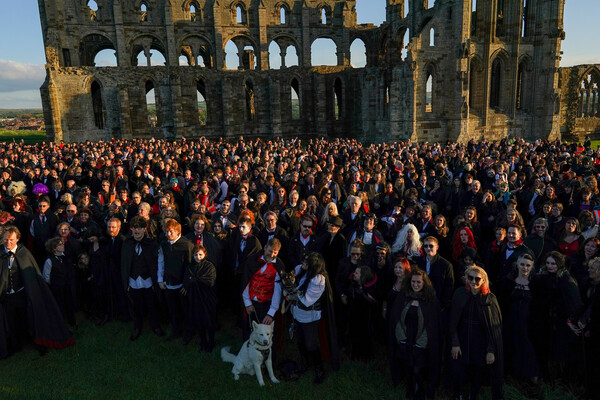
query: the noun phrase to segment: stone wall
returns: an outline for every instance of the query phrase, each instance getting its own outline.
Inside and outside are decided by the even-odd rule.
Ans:
[[[565,98],[559,85],[560,46],[562,38],[564,0],[531,0],[523,1],[478,0],[475,11],[470,0],[438,0],[430,7],[427,0],[387,0],[387,21],[379,27],[357,24],[355,0],[95,0],[38,0],[47,60],[47,78],[41,90],[48,135],[51,139],[71,141],[116,137],[132,138],[157,136],[169,138],[203,136],[291,136],[302,135],[353,136],[367,141],[392,140],[466,141],[478,137],[499,138],[509,135],[534,139],[560,135],[564,126],[560,103]],[[328,38],[335,42],[337,66],[312,66],[311,45],[318,38]],[[358,38],[366,45],[366,67],[352,68],[350,47]],[[225,46],[231,41],[237,49],[239,64],[236,70],[226,69]],[[100,51],[108,49],[115,54],[115,66],[95,66],[95,57]],[[269,49],[273,41],[279,45],[282,69],[269,68]],[[157,120],[149,119],[145,95],[153,88],[156,93]],[[198,91],[206,99],[207,119],[201,122],[198,110]],[[293,115],[292,90],[297,92],[301,113]],[[286,65],[287,55],[296,51],[298,65]],[[155,65],[159,56],[164,57],[163,65]]]

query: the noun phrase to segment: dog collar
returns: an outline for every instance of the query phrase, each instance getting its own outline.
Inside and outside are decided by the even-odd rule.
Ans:
[[[267,347],[263,349],[264,348],[259,348],[261,347],[258,343],[254,342],[257,348],[256,349],[262,354],[265,359],[269,357],[270,351],[270,346]],[[247,342],[247,346],[249,349],[250,345],[250,341]]]

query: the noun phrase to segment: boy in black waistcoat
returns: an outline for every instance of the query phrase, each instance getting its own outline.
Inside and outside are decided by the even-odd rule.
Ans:
[[[143,324],[144,309],[147,310],[151,326],[156,336],[165,336],[160,326],[158,320],[155,294],[153,290],[154,283],[157,282],[157,271],[158,247],[156,243],[145,235],[148,224],[147,220],[138,216],[131,220],[132,237],[123,242],[121,264],[121,274],[123,286],[127,293],[133,305],[134,329],[129,340],[134,341],[140,336]]]
[[[166,237],[161,241],[158,253],[158,283],[160,288],[165,291],[165,297],[170,315],[172,326],[172,332],[167,340],[170,341],[181,337],[183,332],[183,318],[185,314],[185,304],[183,294],[183,284],[184,272],[192,262],[194,246],[192,242],[181,235],[181,224],[172,218],[165,221],[165,231]]]

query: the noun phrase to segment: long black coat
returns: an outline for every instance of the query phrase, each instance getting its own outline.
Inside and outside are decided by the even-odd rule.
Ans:
[[[62,314],[48,286],[41,275],[39,268],[32,254],[23,245],[19,244],[15,252],[15,260],[18,264],[21,273],[21,277],[28,302],[28,320],[29,330],[33,333],[34,343],[46,347],[60,349],[74,344],[73,337],[66,324]],[[9,275],[8,267],[9,259],[4,247],[0,247],[0,298],[7,291]],[[0,359],[8,354],[1,354],[6,351],[6,329],[0,329]],[[0,300],[0,317],[5,317],[2,302]],[[3,318],[0,328],[6,328]]]
[[[215,285],[217,276],[217,272],[215,267],[209,260],[202,260],[200,263],[194,262],[188,265],[185,271],[183,285],[186,291],[185,298],[188,304],[187,313],[187,317],[188,325],[196,329],[201,329],[205,328],[214,329],[216,318],[216,314],[217,298]]]
[[[330,233],[324,232],[319,239],[321,243],[321,252],[324,258],[328,274],[334,281],[336,278],[340,260],[346,257],[348,244],[346,239],[339,231],[332,239]]]
[[[418,305],[423,316],[424,327],[427,337],[427,368],[428,366],[427,392],[428,396],[433,398],[433,394],[439,378],[441,363],[441,347],[442,343],[441,328],[441,311],[439,302],[436,297],[433,301],[428,301],[420,300]],[[401,379],[399,375],[400,369],[395,368],[398,354],[398,341],[396,335],[396,327],[401,321],[402,314],[406,306],[414,300],[414,299],[401,292],[396,298],[391,308],[389,315],[389,335],[390,357],[392,360],[392,374],[395,382]]]
[[[463,314],[469,301],[472,300],[476,302],[476,311],[487,333],[487,338],[475,338],[475,340],[486,340],[486,352],[494,352],[495,360],[490,372],[497,379],[502,379],[504,369],[502,327],[502,316],[496,296],[492,293],[485,295],[478,294],[477,296],[473,296],[464,286],[457,289],[453,297],[451,306],[449,328],[449,332],[452,346],[460,346],[464,356],[467,347],[469,346],[469,340],[461,340],[459,333],[461,322],[464,318]],[[478,357],[485,360],[485,354],[478,355]]]

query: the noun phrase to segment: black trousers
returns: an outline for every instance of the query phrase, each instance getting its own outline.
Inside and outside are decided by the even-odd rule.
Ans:
[[[60,285],[55,284],[51,284],[50,287],[56,301],[65,319],[71,326],[75,326],[75,302],[73,297],[73,293],[70,286],[68,284]]]
[[[323,366],[321,354],[319,346],[319,320],[308,323],[301,323],[296,320],[295,322],[297,327],[297,338],[299,351],[304,360],[315,368],[315,371],[323,371]]]
[[[147,311],[150,324],[153,329],[156,329],[160,327],[158,320],[155,294],[151,288],[136,289],[130,288],[128,293],[133,305],[134,328],[142,330],[144,315]]]
[[[267,314],[271,306],[271,301],[268,301],[261,303],[254,301],[251,302],[255,309],[255,312],[247,314],[246,323],[242,324],[243,341],[247,340],[250,336],[252,323],[254,321],[260,324],[263,320]]]
[[[11,354],[21,349],[23,342],[28,330],[27,309],[27,300],[24,288],[19,292],[12,294],[8,294],[4,295],[4,308],[6,315],[7,329],[8,327],[7,340],[8,353]]]
[[[186,315],[185,309],[187,308],[185,305],[184,299],[180,292],[181,289],[165,289],[165,297],[168,309],[170,316],[172,328],[172,336],[181,336],[183,331],[183,327],[184,315]]]

